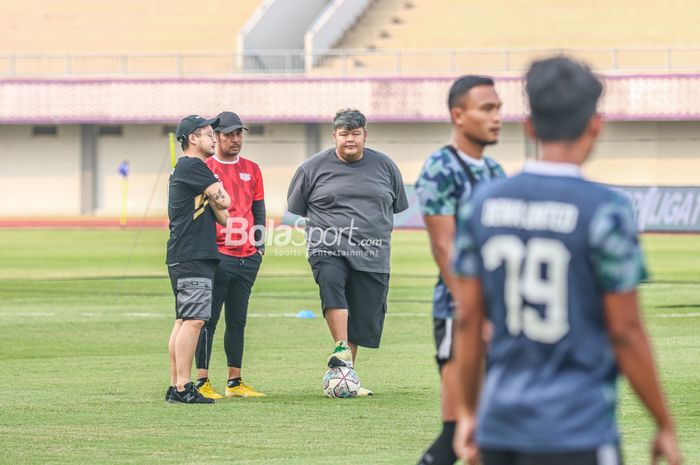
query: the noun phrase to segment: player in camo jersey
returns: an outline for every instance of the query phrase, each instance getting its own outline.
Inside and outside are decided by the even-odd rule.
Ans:
[[[459,78],[452,84],[448,98],[448,106],[453,126],[452,141],[429,156],[416,184],[416,190],[430,239],[432,252],[441,273],[434,288],[433,307],[434,333],[437,352],[436,356],[443,383],[452,376],[453,370],[450,362],[452,351],[452,323],[454,302],[449,288],[448,259],[454,238],[456,213],[461,199],[469,199],[477,184],[497,178],[505,177],[504,171],[496,161],[483,155],[486,147],[497,143],[500,126],[500,114],[501,102],[495,90],[493,80],[487,77],[467,75]],[[442,388],[441,409],[443,430],[419,460],[419,465],[452,465],[458,459],[451,448],[456,416],[452,408],[454,404]]]

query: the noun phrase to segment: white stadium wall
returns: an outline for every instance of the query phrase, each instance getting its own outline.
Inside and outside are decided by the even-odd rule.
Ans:
[[[163,133],[163,125],[126,125],[121,136],[100,136],[98,144],[98,199],[96,215],[115,216],[120,213],[122,180],[117,171],[120,161],[129,159],[130,169],[128,193],[128,215],[136,217],[162,217],[167,215],[167,186],[170,169],[170,160],[167,138]],[[306,157],[303,125],[288,124],[264,125],[264,135],[245,135],[243,155],[261,165],[265,186],[267,207],[271,214],[280,214],[284,211],[287,185],[292,173]],[[178,156],[182,153],[178,144],[176,149]]]
[[[24,125],[0,125],[0,139],[3,149],[0,159],[0,196],[3,200],[0,204],[0,216],[80,216],[81,180],[81,150],[80,127],[75,125],[64,125],[59,127],[57,136],[32,136],[32,126]]]
[[[128,125],[123,127],[122,136],[104,135],[98,137],[97,160],[98,185],[95,215],[118,216],[121,209],[122,187],[123,179],[118,172],[119,164],[124,160],[129,160],[129,167],[127,211],[130,215],[138,217],[167,215],[167,185],[170,172],[170,159],[167,135],[162,132],[163,125]]]
[[[274,216],[284,213],[287,183],[297,166],[309,155],[332,144],[330,120],[339,107],[357,107],[369,116],[369,146],[387,153],[396,160],[408,184],[414,182],[426,156],[449,139],[450,131],[444,99],[452,79],[443,77],[414,78],[310,79],[96,79],[72,80],[19,79],[0,81],[0,138],[6,151],[0,158],[0,190],[7,200],[0,205],[0,216],[68,216],[84,214],[115,216],[120,213],[122,181],[116,169],[124,158],[131,163],[127,209],[130,217],[165,217],[168,168],[167,138],[162,124],[174,124],[184,115],[196,111],[213,116],[225,107],[237,111],[247,124],[263,130],[246,135],[244,154],[261,164],[266,187],[268,211]],[[592,178],[609,184],[630,185],[698,186],[697,174],[700,170],[700,75],[670,75],[609,76],[602,111],[608,120],[593,158],[584,171]],[[525,114],[521,80],[501,77],[496,84],[503,103],[504,124],[500,143],[488,150],[511,174],[520,168],[527,155],[534,156],[534,148],[526,143],[519,122]],[[96,174],[93,193],[85,176],[93,147],[85,143],[87,130],[101,124],[122,125],[122,134],[97,136],[93,154]],[[32,125],[59,125],[56,136],[32,136]],[[30,186],[37,196],[27,199],[22,193]]]
[[[5,200],[0,206],[0,216],[76,216],[81,214],[81,188],[80,127],[76,125],[60,125],[56,136],[32,136],[32,125],[6,125],[0,127],[0,134],[5,150],[0,159],[0,190]],[[697,186],[700,169],[700,122],[610,122],[605,126],[600,143],[585,171],[591,178],[605,183],[622,185]],[[100,216],[116,216],[120,214],[122,179],[117,173],[118,163],[127,158],[130,163],[128,213],[131,218],[165,217],[169,158],[167,137],[163,132],[163,124],[129,124],[122,127],[122,135],[98,135],[97,147],[96,214]],[[263,124],[245,121],[262,128],[262,134],[245,135],[243,155],[260,164],[264,179],[268,211],[272,216],[284,213],[288,182],[296,168],[312,151],[304,124],[276,123]],[[414,182],[425,159],[430,153],[450,139],[449,123],[374,123],[369,121],[368,146],[387,153],[396,161],[407,185]],[[525,160],[525,140],[520,123],[504,123],[499,144],[488,148],[486,153],[501,162],[508,173],[517,172]],[[319,124],[319,148],[332,147],[331,124]]]
[[[700,170],[700,121],[646,121],[644,122],[612,122],[605,124],[598,144],[589,163],[585,167],[586,174],[609,184],[648,186],[660,185],[675,186],[700,186],[698,174]]]

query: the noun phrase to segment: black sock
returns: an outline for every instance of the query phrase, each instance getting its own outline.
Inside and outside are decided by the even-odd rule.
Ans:
[[[457,457],[454,452],[452,446],[452,441],[454,434],[456,423],[453,421],[443,422],[443,429],[431,446],[426,451],[418,462],[418,465],[452,465],[457,461]]]
[[[241,378],[239,377],[235,378],[233,378],[228,380],[227,385],[230,388],[232,388],[240,385],[241,383]]]
[[[208,381],[208,377],[204,377],[202,378],[198,378],[196,385],[197,388],[201,387]]]

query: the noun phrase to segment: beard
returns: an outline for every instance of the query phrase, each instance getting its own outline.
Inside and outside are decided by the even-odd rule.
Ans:
[[[473,143],[478,145],[484,147],[492,145],[496,145],[498,143],[498,139],[497,138],[492,140],[486,140],[481,138],[469,136],[466,136],[467,139]]]
[[[225,151],[222,150],[222,151],[224,155],[230,157],[234,157],[238,156],[241,150],[240,146],[236,148],[232,147]]]

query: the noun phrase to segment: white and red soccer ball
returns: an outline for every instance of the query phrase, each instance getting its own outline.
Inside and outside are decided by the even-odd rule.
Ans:
[[[344,366],[329,368],[329,370],[324,374],[322,385],[324,394],[330,398],[353,398],[357,396],[360,386],[360,379],[356,372],[351,368]]]

